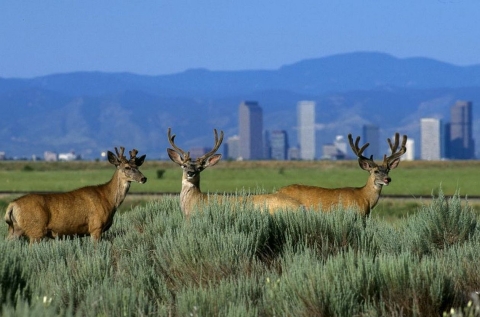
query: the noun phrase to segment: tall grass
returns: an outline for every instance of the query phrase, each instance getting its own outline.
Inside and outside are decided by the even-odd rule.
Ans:
[[[452,308],[463,316],[475,316],[480,314],[476,292],[480,291],[478,268],[480,257],[480,235],[479,216],[457,195],[448,199],[441,193],[417,212],[400,220],[395,225],[378,218],[362,219],[352,210],[337,210],[331,213],[303,212],[283,212],[271,215],[246,207],[239,207],[235,213],[229,213],[224,206],[214,205],[199,211],[186,220],[182,215],[177,197],[166,196],[116,216],[113,225],[96,245],[88,238],[49,240],[30,246],[26,240],[0,242],[0,299],[2,316],[287,316],[438,316],[449,314]],[[6,236],[6,225],[0,227],[0,234]]]

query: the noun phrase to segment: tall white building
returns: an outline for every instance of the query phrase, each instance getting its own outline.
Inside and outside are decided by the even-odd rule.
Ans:
[[[407,139],[406,148],[406,153],[400,158],[403,160],[407,161],[411,161],[415,160],[415,141],[412,139]]]
[[[442,135],[441,120],[433,118],[421,118],[421,160],[440,160],[442,157]]]
[[[316,143],[315,136],[315,101],[301,101],[297,103],[298,136],[298,141],[300,149],[300,160],[311,160],[315,159],[315,147]]]

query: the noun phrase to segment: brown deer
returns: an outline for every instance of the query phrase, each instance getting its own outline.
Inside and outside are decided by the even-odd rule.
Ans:
[[[117,156],[108,150],[108,159],[110,163],[116,166],[116,170],[109,182],[101,185],[84,187],[66,193],[27,194],[13,201],[8,205],[5,216],[5,220],[9,227],[8,239],[24,236],[29,237],[30,243],[36,242],[45,237],[52,238],[77,235],[82,236],[90,235],[94,241],[98,241],[102,233],[108,230],[112,224],[114,215],[117,209],[121,205],[129,190],[131,181],[144,183],[148,180],[138,169],[144,162],[146,155],[136,158],[138,151],[134,149],[130,153],[129,161],[124,155],[124,148],[120,146],[120,152],[115,148]]]
[[[221,158],[221,154],[215,154],[223,140],[223,131],[220,132],[220,138],[218,138],[218,134],[216,129],[214,129],[215,143],[212,150],[195,160],[190,157],[190,153],[184,151],[175,145],[174,141],[175,135],[171,136],[171,130],[169,127],[168,132],[168,138],[173,149],[167,148],[167,152],[171,160],[176,163],[183,169],[182,182],[182,188],[180,194],[180,203],[182,211],[187,217],[196,210],[201,209],[202,206],[211,202],[215,202],[219,204],[228,203],[233,206],[237,203],[250,204],[254,207],[262,210],[267,210],[271,213],[277,210],[296,210],[302,205],[294,199],[280,194],[266,194],[260,195],[238,196],[211,195],[200,192],[200,173],[208,167],[213,166],[219,162]]]
[[[388,141],[391,151],[390,157],[385,155],[381,165],[377,165],[373,160],[373,155],[368,158],[362,155],[363,151],[369,146],[369,142],[359,148],[360,137],[356,138],[355,145],[351,134],[348,135],[351,148],[358,158],[358,162],[361,168],[371,173],[366,184],[362,187],[326,188],[295,184],[283,187],[278,190],[278,193],[284,194],[297,200],[308,208],[320,208],[324,211],[328,211],[337,206],[357,208],[362,215],[368,216],[370,212],[376,205],[379,199],[383,186],[388,186],[392,179],[388,175],[390,170],[396,168],[400,162],[400,158],[406,151],[406,146],[407,136],[403,135],[403,141],[398,152],[399,140],[399,134],[395,133],[395,140],[393,144],[389,138]]]

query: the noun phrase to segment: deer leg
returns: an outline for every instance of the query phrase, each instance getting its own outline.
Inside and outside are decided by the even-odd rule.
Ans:
[[[11,240],[20,238],[23,234],[24,236],[24,231],[17,225],[13,224],[9,224],[8,233],[7,239]]]
[[[29,238],[30,242],[30,244],[32,244],[36,242],[40,242],[40,240],[46,236],[47,232],[46,228],[43,226],[38,226],[34,228],[29,228],[29,230],[25,230],[25,235]]]
[[[94,230],[90,232],[90,235],[92,239],[94,242],[98,242],[100,240],[102,231],[101,228],[97,228],[99,229],[94,229]]]

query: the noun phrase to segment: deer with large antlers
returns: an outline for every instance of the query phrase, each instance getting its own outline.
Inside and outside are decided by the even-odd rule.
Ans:
[[[298,201],[294,199],[281,194],[269,194],[242,196],[233,196],[211,195],[201,192],[200,187],[200,173],[208,167],[213,166],[219,162],[221,158],[221,154],[215,154],[222,142],[223,138],[223,131],[220,132],[220,139],[216,129],[214,129],[215,144],[212,150],[195,160],[190,157],[190,153],[184,151],[174,144],[175,135],[171,136],[171,130],[169,127],[168,132],[168,138],[173,149],[167,148],[167,152],[171,160],[177,164],[183,169],[182,182],[182,186],[180,194],[180,203],[182,211],[187,217],[193,212],[200,209],[206,204],[213,202],[220,204],[226,202],[235,205],[235,203],[250,204],[255,208],[262,210],[266,210],[271,213],[278,210],[296,210],[302,206]]]
[[[115,212],[122,203],[129,190],[131,181],[144,184],[148,180],[137,168],[143,164],[146,155],[136,158],[138,151],[134,149],[129,152],[130,160],[124,156],[124,148],[120,146],[120,151],[115,148],[117,156],[111,152],[107,152],[109,162],[116,166],[116,170],[109,182],[101,185],[83,187],[69,192],[61,193],[35,194],[28,194],[13,201],[8,205],[5,216],[5,220],[9,227],[8,238],[28,237],[31,243],[36,242],[45,237],[53,238],[76,235],[81,236],[90,235],[94,241],[98,241],[102,233],[108,230],[112,224]]]
[[[399,134],[395,133],[395,142],[388,140],[391,151],[390,157],[385,155],[381,165],[376,164],[373,160],[373,155],[368,158],[362,155],[363,151],[370,145],[367,143],[360,148],[359,145],[360,137],[357,137],[354,144],[351,133],[348,136],[349,142],[353,151],[358,158],[358,162],[361,168],[371,173],[366,184],[362,187],[326,188],[296,184],[283,187],[278,190],[278,193],[284,194],[297,200],[308,208],[320,208],[325,211],[329,211],[333,208],[339,206],[349,208],[357,208],[362,215],[368,216],[370,212],[376,205],[379,199],[383,186],[387,186],[391,181],[389,174],[390,170],[396,168],[400,162],[400,158],[406,151],[406,147],[407,135],[403,136],[402,144],[399,149]]]

